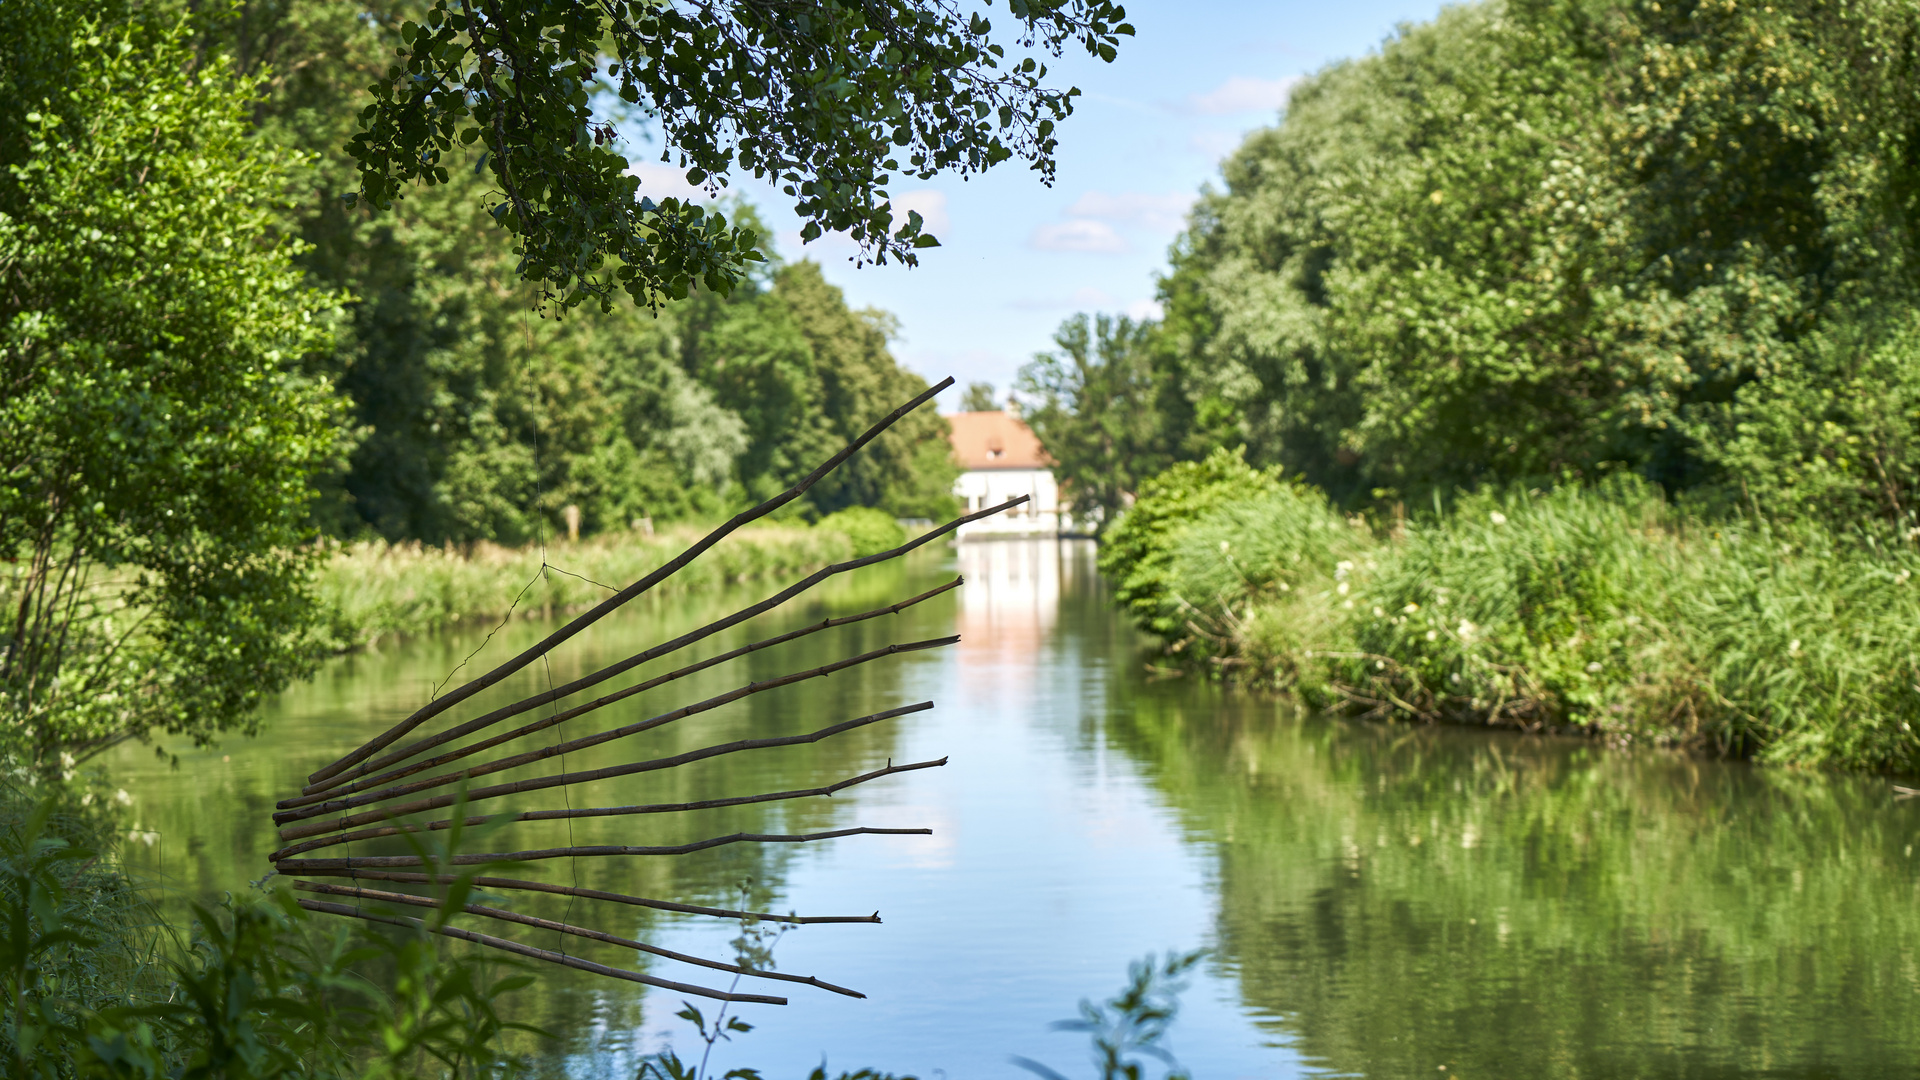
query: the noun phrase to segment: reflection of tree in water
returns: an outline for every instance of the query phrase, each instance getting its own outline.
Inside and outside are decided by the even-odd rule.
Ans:
[[[390,725],[484,640],[491,626],[339,659],[312,682],[287,692],[265,720],[263,736],[182,754],[177,772],[139,752],[119,754],[109,768],[135,796],[134,817],[158,842],[133,848],[138,870],[171,882],[182,921],[186,899],[242,890],[266,871],[265,854],[278,846],[268,823],[278,794],[300,788],[307,773]],[[884,764],[896,752],[898,724],[882,723],[850,731],[822,743],[725,755],[679,768],[539,793],[514,809],[677,802],[826,784]],[[673,754],[732,739],[792,735],[899,704],[908,671],[922,659],[908,655],[772,691],[638,736],[566,756],[568,771]],[[741,901],[738,884],[751,881],[752,904],[784,911],[788,867],[808,852],[790,845],[736,844],[680,857],[559,859],[516,865],[513,876],[731,909]],[[907,612],[825,632],[742,658],[570,722],[551,733],[555,742],[611,728],[753,681],[814,667],[856,652],[949,632],[954,601],[944,596]],[[494,850],[594,844],[673,844],[736,832],[797,833],[840,828],[857,795],[663,815],[517,823],[491,835]],[[668,594],[643,600],[594,627],[552,662],[551,681],[561,683],[774,592],[778,584],[763,583],[696,596]],[[517,1019],[562,1034],[569,1053],[640,1030],[640,989],[569,969],[542,966],[539,982],[511,1003]],[[784,608],[630,674],[622,685],[787,629],[897,601],[908,584],[930,579],[924,560],[871,567],[829,582]],[[502,906],[543,918],[579,924],[590,911],[595,928],[643,940],[659,937],[663,913],[536,893],[516,893]],[[617,967],[685,979],[685,968],[605,944],[530,930],[519,939]],[[516,653],[551,628],[526,620],[500,630],[473,664]],[[546,688],[548,671],[538,664],[474,700],[486,708]],[[389,838],[354,843],[352,855],[406,854],[402,840]],[[504,781],[554,771],[550,761],[499,775]]]
[[[1920,1055],[1919,807],[1890,803],[1883,784],[1485,733],[1294,719],[1272,704],[1188,684],[1136,688],[1131,709],[1114,709],[1110,736],[1140,761],[1196,839],[1218,845],[1220,961],[1238,972],[1246,1000],[1304,1052],[1343,1072],[1377,1076],[1533,1076],[1906,1076]]]

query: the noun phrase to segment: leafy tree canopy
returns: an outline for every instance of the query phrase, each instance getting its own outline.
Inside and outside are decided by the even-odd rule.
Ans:
[[[310,473],[332,461],[340,425],[331,386],[307,372],[304,361],[327,348],[337,296],[309,288],[292,260],[300,244],[278,230],[295,157],[253,139],[250,90],[221,58],[200,62],[186,26],[155,10],[59,0],[18,0],[0,13],[0,345],[0,606],[0,747],[50,771],[125,739],[163,730],[202,739],[247,722],[257,703],[308,667],[300,636],[311,615],[303,557]]]
[[[459,171],[483,164],[496,184],[489,212],[518,239],[518,273],[568,308],[594,298],[605,308],[622,288],[643,306],[686,296],[695,285],[728,293],[759,254],[758,233],[683,199],[647,197],[618,147],[615,118],[638,113],[659,128],[672,161],[713,192],[746,172],[779,185],[803,220],[804,239],[840,230],[860,244],[864,259],[915,263],[917,249],[937,244],[914,211],[898,219],[887,190],[897,177],[928,178],[945,169],[969,175],[1018,156],[1051,181],[1057,124],[1071,113],[1077,89],[1051,89],[1035,52],[1057,57],[1069,43],[1110,62],[1120,37],[1134,33],[1121,6],[1108,0],[1008,0],[1017,57],[996,41],[988,9],[965,10],[950,0],[821,0],[779,5],[721,0],[652,3],[629,0],[436,0],[420,21],[402,25],[400,59],[375,84],[349,148],[360,165],[359,197],[385,209],[412,183],[445,184]]]

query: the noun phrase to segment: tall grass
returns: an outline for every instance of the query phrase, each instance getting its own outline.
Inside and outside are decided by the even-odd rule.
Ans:
[[[338,651],[368,645],[390,635],[428,632],[474,618],[501,618],[509,613],[537,615],[588,607],[668,561],[698,539],[703,531],[691,526],[677,526],[648,537],[636,532],[603,534],[588,540],[509,548],[482,542],[464,550],[368,541],[340,546],[322,563],[315,580],[315,591],[326,613],[325,645]],[[845,531],[824,527],[770,525],[741,529],[671,579],[667,588],[694,588],[809,569],[851,557],[855,548]]]
[[[1247,481],[1251,495],[1219,502],[1163,535],[1164,595],[1160,602],[1169,649],[1254,682],[1295,690],[1316,704],[1386,718],[1583,730],[1619,741],[1648,739],[1774,762],[1920,771],[1920,552],[1913,543],[1755,519],[1706,520],[1677,511],[1652,490],[1636,482],[1465,497],[1445,513],[1381,528],[1342,518],[1311,490]]]

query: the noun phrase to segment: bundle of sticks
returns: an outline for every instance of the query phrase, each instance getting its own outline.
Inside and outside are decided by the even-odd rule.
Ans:
[[[491,783],[484,778],[653,730],[759,693],[894,656],[954,644],[958,636],[895,643],[791,674],[745,683],[732,690],[594,734],[504,751],[473,764],[457,764],[680,679],[785,642],[906,610],[963,584],[959,578],[896,603],[767,637],[491,733],[501,725],[558,703],[769,612],[836,575],[902,556],[971,522],[1021,505],[1025,496],[957,518],[896,548],[824,567],[757,603],[568,682],[420,736],[430,721],[446,721],[463,703],[552,653],[591,625],[689,566],[734,531],[792,502],[893,424],[954,383],[950,377],[894,410],[788,490],[730,519],[676,557],[494,668],[426,704],[392,727],[311,775],[301,793],[279,802],[274,817],[283,846],[269,856],[277,872],[316,897],[298,900],[307,910],[426,930],[576,969],[707,998],[785,1004],[785,997],[718,990],[600,964],[572,955],[448,924],[450,912],[611,944],[737,976],[801,983],[855,997],[860,993],[822,980],[680,953],[617,935],[465,900],[470,891],[545,893],[719,919],[760,919],[790,923],[880,922],[879,916],[801,916],[723,909],[545,882],[459,873],[458,868],[564,858],[684,854],[731,844],[788,844],[860,834],[929,834],[931,829],[858,827],[799,834],[732,833],[683,844],[569,846],[505,852],[445,852],[362,856],[313,853],[384,837],[461,836],[466,828],[525,822],[675,813],[824,796],[891,775],[942,766],[947,758],[886,766],[822,786],[673,803],[464,813],[468,807],[508,797],[664,770],[741,751],[807,744],[933,707],[930,701],[906,704],[796,735],[732,740],[669,756]],[[429,888],[435,895],[370,886],[368,882]],[[424,919],[402,914],[406,907],[435,909]],[[447,895],[457,881],[463,895]]]

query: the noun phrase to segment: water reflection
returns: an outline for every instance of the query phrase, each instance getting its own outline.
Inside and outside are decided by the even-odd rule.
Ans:
[[[904,567],[871,569],[704,648],[702,655],[823,617],[862,611],[963,572],[967,587],[904,613],[753,656],[579,728],[579,735],[700,696],[890,642],[961,632],[961,644],[777,691],[568,765],[629,760],[751,734],[785,734],[927,697],[938,709],[808,747],[739,755],[578,793],[575,805],[703,797],[820,784],[885,763],[952,755],[950,766],[874,783],[832,798],[646,821],[606,819],[523,827],[514,844],[670,842],[729,832],[927,824],[933,837],[856,837],[805,848],[733,847],[675,859],[562,861],[539,869],[558,880],[712,903],[746,880],[758,902],[811,912],[884,912],[884,926],[805,927],[779,944],[780,966],[865,989],[866,1002],[800,991],[788,1008],[755,1010],[756,1032],[726,1049],[726,1063],[801,1074],[819,1062],[946,1076],[1015,1076],[1013,1052],[1078,1072],[1082,1047],[1044,1024],[1116,985],[1127,960],[1150,950],[1210,945],[1216,954],[1189,994],[1174,1046],[1198,1076],[1907,1077],[1920,1052],[1920,802],[1893,802],[1884,782],[1602,750],[1582,742],[1300,719],[1280,704],[1186,679],[1149,681],[1139,639],[1114,616],[1084,542],[1001,541],[966,544]],[[114,761],[156,843],[146,865],[194,893],[240,888],[263,871],[272,799],[304,774],[402,715],[485,636],[480,630],[342,660],[280,701],[264,739],[184,754],[179,772],[129,749]],[[564,1033],[546,1070],[576,1076],[631,1076],[639,1054],[689,1038],[676,998],[550,970],[520,1004],[526,1018]],[[652,602],[598,627],[553,669],[556,682],[771,591],[760,586]],[[603,927],[688,951],[725,957],[733,928],[625,910],[593,913]],[[526,622],[487,644],[492,656],[519,648],[545,628]],[[524,899],[533,914],[584,921],[560,899]],[[607,948],[592,958],[633,967],[638,959]],[[531,671],[501,696],[545,685]]]

